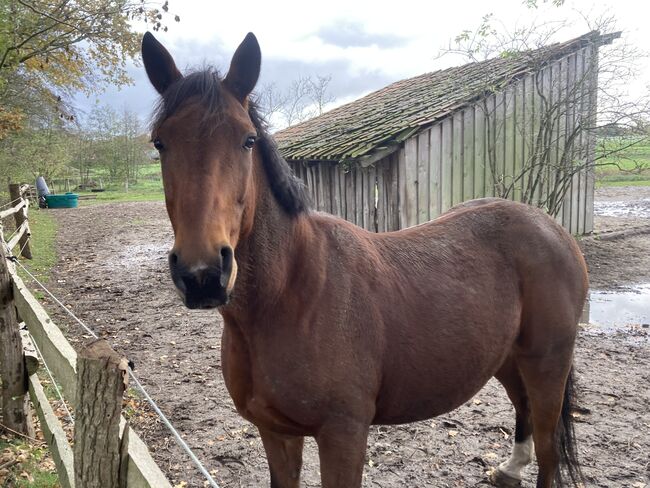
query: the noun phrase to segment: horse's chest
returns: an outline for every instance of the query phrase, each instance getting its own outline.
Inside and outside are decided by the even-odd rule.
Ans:
[[[303,416],[292,407],[293,403],[291,399],[292,392],[286,390],[285,386],[273,376],[261,372],[254,362],[249,348],[241,335],[225,328],[222,342],[222,365],[225,383],[237,410],[243,417],[261,428],[292,435],[308,435],[312,432],[309,427],[299,420]]]

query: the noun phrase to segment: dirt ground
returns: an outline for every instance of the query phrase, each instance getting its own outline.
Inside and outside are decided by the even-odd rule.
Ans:
[[[184,308],[173,290],[166,264],[166,254],[172,243],[171,229],[162,203],[123,203],[54,211],[60,225],[58,244],[59,260],[49,284],[71,309],[135,363],[140,379],[222,487],[269,487],[266,463],[261,441],[254,427],[238,416],[222,381],[219,349],[222,321],[215,311],[191,311]],[[579,336],[576,357],[579,402],[584,412],[576,417],[579,451],[588,487],[649,487],[650,461],[650,341],[647,328],[638,327],[613,334],[586,327]],[[485,472],[508,456],[514,429],[514,411],[500,386],[493,380],[469,403],[446,415],[427,421],[396,427],[372,427],[364,476],[364,487],[459,487],[487,485]],[[650,281],[650,234],[609,241],[588,238],[581,242],[591,270],[593,288],[610,289]],[[204,486],[202,477],[154,417],[146,413],[134,415],[133,423],[152,451],[155,458],[175,484],[186,481],[190,487]],[[650,188],[610,188],[597,193],[597,202],[634,201],[650,206]],[[597,231],[603,231],[650,224],[650,218],[633,215],[596,218]],[[313,441],[306,442],[303,487],[320,486],[317,455]],[[88,339],[50,303],[45,304],[76,344]],[[528,469],[523,486],[534,487],[535,465]]]

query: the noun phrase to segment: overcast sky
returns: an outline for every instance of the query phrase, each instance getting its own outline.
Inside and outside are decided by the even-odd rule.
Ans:
[[[635,0],[573,0],[558,8],[544,4],[538,9],[525,8],[523,0],[413,1],[329,0],[325,2],[287,1],[216,2],[209,0],[170,0],[170,12],[180,15],[181,23],[170,22],[170,31],[154,33],[172,54],[181,71],[208,63],[226,72],[233,51],[249,31],[254,32],[261,44],[263,63],[260,83],[273,83],[284,88],[301,75],[331,75],[331,91],[340,105],[397,80],[461,63],[460,58],[437,56],[461,30],[477,28],[485,14],[493,13],[498,29],[509,30],[535,22],[568,21],[568,26],[559,33],[556,41],[567,40],[587,32],[589,28],[582,15],[592,19],[604,14],[614,14],[627,42],[650,51],[650,31],[647,26],[650,18],[650,2]],[[89,100],[79,96],[75,102],[86,111],[96,100],[119,110],[126,105],[147,120],[157,96],[141,67],[128,66],[135,85],[118,90],[110,87],[104,94]],[[650,63],[645,59],[638,67],[638,79],[629,88],[634,95],[650,89]]]

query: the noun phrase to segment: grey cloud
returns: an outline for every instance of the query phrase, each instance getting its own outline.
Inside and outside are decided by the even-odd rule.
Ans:
[[[133,85],[120,88],[109,86],[104,93],[97,96],[86,97],[82,94],[78,94],[73,101],[83,121],[85,114],[89,113],[96,101],[109,105],[115,109],[120,110],[125,107],[139,115],[143,122],[148,123],[158,96],[148,79],[143,65],[137,66],[132,62],[128,62],[127,71],[133,81]],[[218,39],[209,43],[189,42],[180,42],[172,46],[160,39],[171,53],[181,72],[186,72],[205,66],[214,66],[222,72],[226,71],[231,54]]]
[[[277,59],[272,58],[263,61],[262,71],[259,86],[269,83],[273,83],[281,90],[288,88],[292,82],[300,77],[331,76],[329,88],[331,94],[338,99],[356,96],[366,92],[380,88],[396,80],[382,73],[378,70],[362,72],[352,74],[350,68],[350,62],[345,60],[336,60],[320,62],[306,62],[297,60]]]
[[[356,97],[366,92],[380,88],[396,80],[376,70],[352,73],[351,62],[344,60],[337,60],[318,62],[310,62],[277,58],[267,58],[263,57],[263,61],[259,87],[267,83],[274,83],[279,90],[286,90],[292,82],[302,76],[332,76],[329,88],[331,94],[337,99]],[[158,97],[147,77],[143,66],[136,66],[131,62],[126,70],[134,81],[134,85],[121,88],[109,87],[104,94],[87,98],[80,94],[73,101],[80,111],[82,120],[84,113],[89,113],[97,98],[101,104],[107,104],[118,110],[127,107],[138,114],[142,120],[148,122],[154,105]],[[169,49],[182,72],[208,65],[216,67],[222,74],[226,73],[232,54],[231,50],[225,48],[218,40],[207,44],[188,42],[177,44]]]
[[[403,37],[388,33],[371,33],[367,32],[361,23],[346,21],[339,21],[335,23],[321,27],[315,34],[319,38],[327,44],[344,48],[353,47],[364,47],[377,46],[381,48],[393,48],[402,46],[406,44],[407,40]]]
[[[78,94],[73,98],[73,103],[82,122],[92,109],[96,102],[102,105],[108,105],[117,110],[121,110],[125,107],[138,114],[143,122],[148,122],[150,116],[157,98],[157,94],[151,85],[142,66],[136,67],[130,62],[126,70],[135,84],[119,88],[114,86],[110,86],[102,93],[88,97],[83,94]]]

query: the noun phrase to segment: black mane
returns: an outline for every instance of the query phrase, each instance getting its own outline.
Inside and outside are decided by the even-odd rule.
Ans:
[[[281,155],[273,138],[268,132],[267,125],[263,118],[259,113],[256,103],[251,101],[249,105],[249,115],[257,131],[258,135],[256,146],[260,151],[264,168],[271,188],[272,193],[281,207],[287,214],[294,216],[309,210],[310,202],[303,181],[294,175],[289,165]],[[175,82],[163,93],[155,109],[152,122],[152,128],[156,129],[168,118],[176,112],[184,102],[193,97],[197,98],[201,106],[205,109],[203,123],[208,130],[217,125],[223,116],[222,84],[218,72],[210,68],[188,74]]]
[[[273,194],[280,205],[288,214],[295,215],[309,210],[311,203],[303,181],[294,174],[291,168],[281,154],[273,137],[268,132],[265,121],[258,111],[256,103],[249,101],[249,115],[258,133],[258,138],[256,142],[261,154],[264,168]]]
[[[205,109],[203,123],[209,127],[214,127],[219,121],[223,113],[223,103],[221,93],[221,83],[218,71],[212,68],[207,68],[203,70],[194,72],[182,77],[167,88],[160,98],[154,110],[151,126],[155,131],[166,119],[170,117],[190,98],[196,97],[201,106]]]

